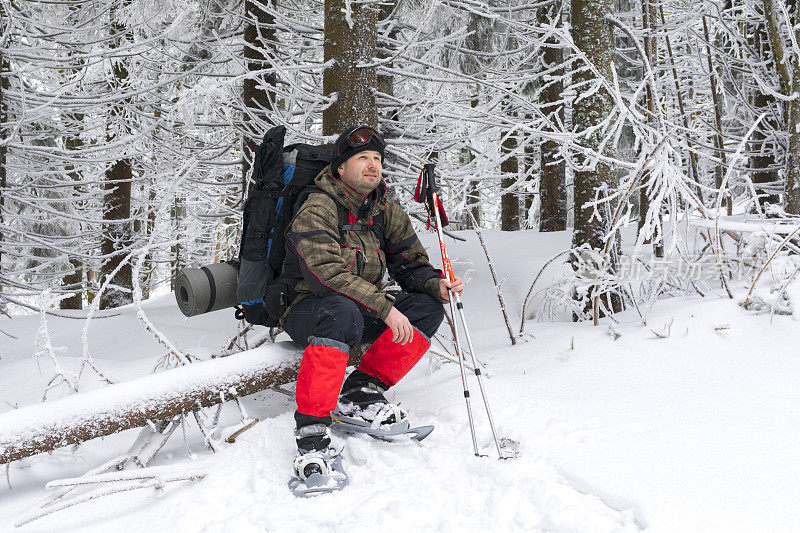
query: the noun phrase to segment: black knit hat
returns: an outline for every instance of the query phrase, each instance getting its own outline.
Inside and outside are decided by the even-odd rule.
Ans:
[[[339,136],[334,146],[334,155],[330,166],[333,173],[337,172],[338,167],[355,154],[368,150],[378,151],[383,161],[386,144],[379,134],[372,128],[366,125],[362,125],[347,130]]]

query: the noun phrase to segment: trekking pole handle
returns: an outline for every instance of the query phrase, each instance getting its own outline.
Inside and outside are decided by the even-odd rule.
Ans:
[[[435,173],[435,164],[431,163],[424,164],[424,169],[425,179],[427,187],[428,192],[433,193],[438,193],[439,189],[436,182]]]
[[[450,259],[447,255],[447,251],[444,242],[441,223],[441,218],[438,207],[439,206],[438,187],[435,180],[435,164],[430,163],[424,165],[424,178],[427,186],[427,190],[430,195],[430,203],[434,214],[444,270],[451,284],[455,279],[455,277]]]

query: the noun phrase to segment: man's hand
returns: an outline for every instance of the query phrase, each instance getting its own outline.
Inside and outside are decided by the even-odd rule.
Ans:
[[[393,306],[388,315],[384,321],[391,330],[393,335],[392,341],[396,343],[405,344],[409,342],[413,339],[413,328],[406,316],[394,307]]]
[[[463,295],[465,285],[462,279],[456,276],[452,284],[451,284],[447,278],[443,278],[439,279],[439,287],[441,299],[444,301],[449,301],[450,298],[448,289],[453,292],[457,293],[459,297]]]

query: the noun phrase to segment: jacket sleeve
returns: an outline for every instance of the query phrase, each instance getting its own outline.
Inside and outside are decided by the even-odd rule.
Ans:
[[[442,275],[441,271],[431,266],[428,256],[414,230],[408,215],[400,206],[392,202],[387,202],[384,214],[386,221],[386,246],[387,268],[391,277],[395,279],[402,289],[411,292],[418,292],[430,294],[441,301],[438,280]]]
[[[337,293],[347,296],[357,303],[365,315],[385,319],[393,305],[377,287],[350,271],[342,254],[339,242],[338,213],[334,201],[324,197],[318,201],[307,201],[296,215],[287,234],[286,242],[290,251],[296,253],[301,273],[311,292],[320,297]]]

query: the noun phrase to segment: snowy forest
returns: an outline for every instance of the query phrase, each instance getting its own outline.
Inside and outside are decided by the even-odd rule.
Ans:
[[[800,467],[794,448],[800,435],[796,317],[800,306],[800,3],[780,0],[506,0],[0,0],[0,469],[0,529],[28,531],[130,530],[150,520],[157,531],[367,531],[377,525],[392,531],[790,531],[800,517],[796,508]],[[382,172],[391,196],[408,212],[433,264],[441,265],[438,240],[424,205],[412,200],[423,164],[435,164],[447,217],[445,239],[456,273],[467,281],[463,307],[476,345],[461,362],[456,316],[449,312],[427,355],[395,392],[417,420],[438,427],[425,442],[384,443],[363,436],[347,439],[346,460],[354,466],[349,487],[339,494],[295,501],[286,490],[293,436],[293,386],[302,353],[281,330],[238,321],[232,308],[188,318],[181,315],[172,292],[181,270],[233,260],[239,255],[243,210],[261,137],[276,124],[287,127],[286,143],[332,144],[342,131],[364,123],[380,131],[387,143]],[[506,461],[499,461],[475,383],[472,406],[485,459],[472,454],[458,369],[482,369]]]

